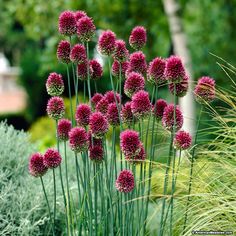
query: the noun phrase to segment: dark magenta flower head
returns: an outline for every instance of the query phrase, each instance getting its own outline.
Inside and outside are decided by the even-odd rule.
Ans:
[[[138,50],[142,49],[145,44],[146,44],[147,38],[146,33],[146,29],[142,26],[137,26],[134,28],[133,29],[129,38],[129,42],[130,46],[136,50]]]
[[[117,108],[116,103],[113,103],[109,104],[107,112],[107,117],[108,121],[111,126],[118,126],[120,122],[119,119],[119,113]]]
[[[209,77],[205,76],[199,79],[197,84],[194,90],[194,92],[196,99],[199,103],[210,102],[214,100],[215,96],[215,80]]]
[[[126,47],[126,44],[124,40],[116,40],[115,43],[115,47],[113,55],[113,58],[119,62],[123,62],[128,60],[129,56],[129,52]]]
[[[122,170],[119,175],[117,179],[116,180],[116,185],[115,183],[116,189],[120,192],[127,193],[131,192],[134,188],[135,184],[134,176],[132,172],[129,170]]]
[[[129,162],[133,164],[137,164],[143,162],[146,158],[146,153],[144,149],[143,144],[140,144],[140,148],[141,146],[139,153],[134,156],[125,156],[125,159]]]
[[[151,103],[149,98],[149,94],[145,91],[141,90],[142,91],[139,91],[132,96],[131,106],[132,112],[133,113],[135,117],[139,118],[143,118],[147,116],[151,111],[151,107],[152,109]]]
[[[85,104],[79,104],[77,107],[75,117],[78,125],[81,126],[87,126],[89,123],[89,118],[91,113],[91,109],[89,105]]]
[[[106,98],[104,96],[97,104],[95,108],[95,109],[97,112],[101,112],[102,114],[106,115],[108,108],[109,104]]]
[[[166,106],[163,113],[162,122],[164,128],[170,131],[172,131],[173,127],[174,127],[174,123],[175,123],[175,127],[176,131],[182,128],[183,122],[183,117],[182,113],[179,108],[180,107],[176,106],[175,115],[175,121],[174,120],[174,104],[170,104]]]
[[[140,147],[141,142],[140,141],[138,132],[135,132],[137,131],[126,129],[128,130],[122,131],[120,135],[120,145],[121,149],[125,156],[129,156],[131,157],[136,155],[139,153],[141,146]]]
[[[170,83],[168,86],[170,91],[174,96],[174,94],[179,97],[184,97],[186,94],[188,90],[189,84],[189,77],[186,75],[184,76],[182,81],[178,83]]]
[[[87,13],[84,11],[79,10],[74,13],[74,14],[76,22],[83,17],[87,16]]]
[[[115,95],[113,91],[107,91],[104,95],[104,97],[110,105],[110,103],[120,103],[121,99],[119,94],[116,92]]]
[[[107,120],[105,116],[100,112],[93,112],[90,117],[90,121],[89,123],[91,132],[93,137],[97,138],[101,138],[107,133],[109,125]]]
[[[153,59],[149,64],[147,72],[147,77],[148,81],[156,85],[159,85],[166,81],[166,79],[164,75],[166,64],[166,60],[158,57],[154,59]]]
[[[135,72],[132,72],[128,74],[126,80],[125,79],[124,89],[124,93],[130,98],[137,92],[144,89],[145,85],[145,81],[144,77],[140,74]]]
[[[96,106],[98,103],[103,97],[103,95],[99,93],[95,93],[91,99],[91,103],[93,107],[97,107]]]
[[[129,62],[127,61],[119,63],[119,62],[115,60],[112,65],[112,75],[119,78],[121,76],[123,78],[124,78],[127,70],[129,66]]]
[[[184,66],[180,57],[176,56],[172,56],[167,59],[165,70],[165,76],[168,81],[172,83],[177,83],[182,81],[185,75],[185,70]]]
[[[46,167],[51,169],[55,168],[59,166],[62,160],[60,153],[55,149],[51,148],[48,148],[43,157],[43,162]]]
[[[174,147],[178,150],[183,150],[188,149],[191,145],[192,139],[190,134],[189,133],[182,130],[181,130],[177,132],[174,139]]]
[[[103,71],[101,64],[98,61],[94,59],[92,61],[91,59],[89,63],[90,67],[90,78],[94,80],[97,80],[102,77]]]
[[[67,119],[62,119],[58,121],[57,136],[60,141],[67,141],[69,138],[69,133],[72,127],[71,121]]]
[[[71,36],[75,34],[76,34],[76,21],[74,12],[70,11],[67,10],[67,11],[62,12],[59,17],[59,22],[58,26],[59,32],[63,35],[67,36]]]
[[[63,99],[59,97],[53,97],[49,99],[47,105],[47,113],[50,118],[57,120],[61,119],[64,116],[65,112],[65,108]]]
[[[103,147],[99,145],[95,145],[89,148],[89,156],[90,160],[98,164],[102,162],[103,160],[104,153],[103,151]]]
[[[83,81],[83,80],[87,80],[88,76],[88,62],[86,59],[86,61],[82,63],[77,65],[77,75],[79,79]]]
[[[121,114],[121,118],[122,122],[128,125],[131,125],[134,120],[135,122],[135,119],[132,112],[131,107],[131,102],[126,102],[122,107]]]
[[[102,55],[106,55],[108,56],[112,55],[115,49],[116,36],[115,33],[110,30],[105,30],[107,31],[102,32],[99,38],[98,43],[98,50]]]
[[[92,18],[91,18],[87,16],[83,16],[85,17],[81,17],[77,22],[77,35],[80,41],[82,42],[86,42],[90,41],[95,34],[96,28],[93,22]]]
[[[44,164],[43,159],[43,155],[39,153],[35,153],[31,155],[29,159],[29,166],[28,164],[29,172],[30,174],[35,177],[40,177],[44,175],[47,171],[48,169]]]
[[[76,44],[71,50],[70,55],[70,59],[72,62],[80,64],[86,61],[87,57],[86,53],[86,49],[85,49],[84,45],[80,44]]]
[[[158,119],[162,119],[165,107],[168,105],[166,101],[163,99],[158,99],[155,104],[153,110],[153,112],[154,116]]]
[[[147,67],[146,58],[144,54],[142,53],[144,52],[139,51],[137,52],[135,52],[130,55],[130,61],[129,66],[127,72],[128,73],[132,72],[132,71],[140,73],[143,75],[147,74],[146,73]]]
[[[58,44],[57,51],[57,57],[58,61],[63,62],[61,63],[66,63],[66,64],[70,63],[70,43],[68,41],[64,40],[63,40]]]
[[[73,127],[69,133],[69,143],[71,150],[77,153],[80,152],[86,151],[88,149],[89,143],[89,137],[85,129],[81,127]]]
[[[50,73],[46,82],[46,87],[47,93],[51,96],[59,96],[63,93],[64,89],[64,83],[62,77],[62,75],[60,74],[58,74],[54,72],[52,73]]]

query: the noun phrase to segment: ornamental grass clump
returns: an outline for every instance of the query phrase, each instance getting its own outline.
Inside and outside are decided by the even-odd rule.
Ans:
[[[36,153],[31,156],[29,162],[29,173],[35,177],[40,177],[47,205],[51,226],[51,234],[56,235],[56,220],[59,213],[64,216],[64,234],[69,235],[143,235],[148,234],[148,221],[150,200],[156,201],[160,207],[159,236],[166,235],[167,230],[171,236],[173,231],[174,204],[176,183],[179,165],[175,165],[177,152],[182,154],[191,150],[191,155],[190,179],[188,184],[189,194],[191,193],[192,174],[197,134],[193,143],[194,148],[191,149],[192,139],[188,131],[181,130],[184,121],[181,109],[177,104],[177,97],[185,96],[189,88],[188,84],[189,78],[180,57],[174,55],[167,58],[156,57],[147,63],[145,54],[141,50],[147,43],[147,31],[143,26],[138,26],[133,29],[130,36],[126,39],[134,50],[130,53],[126,47],[126,40],[118,39],[112,30],[98,31],[98,40],[96,48],[103,57],[103,64],[90,56],[90,41],[94,40],[96,28],[92,18],[82,11],[64,11],[59,18],[59,33],[65,37],[58,45],[56,54],[59,63],[67,69],[67,83],[70,102],[69,115],[65,113],[65,108],[62,95],[65,86],[62,76],[54,72],[50,74],[46,82],[46,90],[51,97],[48,102],[46,110],[50,118],[54,120],[56,129],[56,148],[49,148],[44,154]],[[153,164],[160,155],[159,144],[161,134],[169,139],[167,150],[163,188],[163,194],[157,199],[151,199],[153,172],[158,166]],[[195,96],[202,105],[213,100],[215,95],[215,81],[208,77],[201,77],[194,91]],[[99,83],[103,83],[103,72],[108,69],[111,86],[111,90],[102,93],[99,89]],[[53,193],[46,191],[42,177],[46,179],[49,171],[53,171]],[[158,89],[165,86],[171,97],[170,103],[161,98]],[[58,206],[59,192],[56,183],[57,176],[60,181],[63,204]],[[84,99],[82,102],[78,94],[79,83],[83,83],[84,89]],[[67,174],[72,173],[77,185],[72,187]],[[188,219],[189,198],[186,204],[185,225]],[[51,213],[51,204],[48,200],[48,194],[53,195],[53,210]],[[73,169],[68,169],[68,162],[73,162]],[[75,105],[72,101],[73,93],[75,94]],[[152,89],[152,94],[148,92],[148,87]],[[168,189],[169,183],[171,183],[170,194]],[[88,94],[88,102],[85,101]]]

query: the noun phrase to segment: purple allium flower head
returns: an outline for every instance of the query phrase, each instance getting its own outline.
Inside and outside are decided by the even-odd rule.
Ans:
[[[91,99],[91,103],[93,107],[97,107],[96,106],[98,103],[103,97],[103,95],[99,93],[95,93]]]
[[[80,80],[87,80],[88,76],[88,67],[87,69],[88,65],[88,61],[86,59],[86,61],[82,63],[77,65],[77,75]]]
[[[62,94],[64,90],[64,83],[62,77],[63,76],[54,72],[52,73],[50,73],[46,82],[46,85],[47,93],[52,96],[58,96]]]
[[[158,119],[162,119],[164,110],[165,108],[168,104],[167,103],[164,99],[158,99],[155,104],[153,109],[153,113],[156,118]]]
[[[125,41],[121,40],[116,40],[115,43],[115,47],[113,55],[113,58],[118,61],[121,62],[127,61],[129,57],[129,52],[126,47]]]
[[[90,67],[90,78],[94,80],[97,80],[102,77],[103,71],[101,64],[98,61],[94,59],[92,61],[91,59],[89,63]]]
[[[78,125],[81,126],[87,126],[89,123],[89,118],[91,113],[91,109],[89,105],[85,104],[79,104],[77,107],[75,117]]]
[[[95,108],[95,109],[97,112],[101,112],[102,114],[106,115],[108,108],[109,104],[106,98],[104,96],[97,104]]]
[[[132,96],[131,106],[132,112],[133,113],[135,117],[139,118],[143,118],[147,116],[150,112],[152,107],[151,104],[149,97],[149,95],[146,91],[140,90],[142,91],[139,91]]]
[[[55,149],[51,148],[48,148],[43,157],[43,161],[44,165],[48,168],[55,168],[59,166],[62,160],[60,153]]]
[[[140,144],[141,147],[139,153],[137,155],[133,156],[126,156],[125,159],[129,162],[133,164],[136,164],[141,162],[145,160],[146,158],[146,153],[144,149],[143,144]]]
[[[85,49],[84,45],[80,44],[76,44],[71,50],[70,55],[70,59],[72,62],[80,64],[86,61],[87,57],[86,53],[86,49]]]
[[[136,26],[135,29],[134,27],[129,38],[129,42],[130,46],[136,50],[140,50],[146,43],[147,39],[146,33],[146,29],[144,27],[140,26]]]
[[[185,75],[185,71],[184,66],[180,57],[176,56],[172,56],[167,59],[164,75],[165,74],[166,79],[170,82],[174,83],[178,83],[182,81]]]
[[[117,103],[112,103],[110,104],[109,104],[107,112],[107,117],[108,121],[111,126],[118,126],[120,122],[119,119],[119,115],[118,110],[116,104]]]
[[[62,141],[67,141],[69,138],[69,133],[72,127],[71,121],[67,119],[62,119],[58,121],[58,126],[57,131],[58,139]]]
[[[106,55],[109,56],[114,52],[115,48],[116,37],[115,33],[110,30],[105,30],[107,31],[102,32],[99,38],[98,43],[98,50],[102,55]]]
[[[68,64],[69,62],[70,64],[70,43],[68,41],[64,40],[63,40],[58,44],[57,51],[57,57],[60,62]]]
[[[74,14],[76,22],[83,17],[87,16],[86,12],[84,11],[79,10],[74,13]]]
[[[135,72],[130,72],[132,73],[129,73],[126,80],[125,79],[124,89],[124,93],[130,98],[137,92],[144,89],[145,85],[145,81],[144,77],[140,74]]]
[[[43,155],[39,153],[35,153],[31,155],[29,160],[29,164],[28,166],[30,174],[35,177],[40,177],[44,175],[47,171],[48,169],[44,164],[43,159]]]
[[[132,112],[131,107],[131,102],[126,102],[122,107],[121,114],[121,118],[122,122],[126,124],[131,125],[132,123],[135,119]]]
[[[178,150],[183,150],[188,149],[191,145],[192,139],[190,134],[189,133],[182,130],[181,130],[177,132],[174,139],[174,147]]]
[[[81,127],[73,127],[69,133],[69,144],[72,150],[73,151],[77,153],[80,152],[86,151],[89,145],[89,137],[85,129]]]
[[[122,131],[120,135],[120,145],[121,149],[125,156],[129,156],[131,157],[136,155],[139,153],[141,146],[140,147],[141,142],[140,141],[138,132],[135,132],[137,131],[126,129],[128,130]]]
[[[77,22],[77,35],[80,41],[82,42],[86,42],[90,41],[93,36],[94,36],[96,28],[93,22],[92,18],[91,18],[87,16],[83,16],[85,17],[81,17]]]
[[[102,138],[108,130],[108,122],[105,116],[100,112],[94,112],[90,117],[90,122],[89,122],[91,133],[92,131],[92,136],[96,138]]]
[[[174,125],[174,104],[170,104],[166,106],[163,113],[162,122],[164,128],[170,131],[173,129]],[[176,106],[175,115],[176,116],[175,123],[176,131],[182,128],[183,122],[183,117],[182,113],[179,108],[180,107]]]
[[[67,10],[67,11],[62,12],[59,17],[59,22],[58,26],[59,32],[63,35],[67,36],[71,36],[75,34],[76,32],[76,21],[75,17],[74,12],[70,11]]]
[[[120,96],[116,91],[115,95],[113,91],[107,91],[104,95],[104,97],[110,105],[110,103],[115,103],[117,100],[117,103],[120,103],[120,99],[121,101]]]
[[[64,116],[65,112],[65,108],[64,103],[62,98],[58,97],[53,97],[49,99],[47,105],[47,113],[50,118],[57,120],[61,119]]]
[[[130,61],[129,66],[127,72],[128,73],[132,72],[132,71],[140,73],[143,75],[147,74],[146,73],[147,67],[146,59],[145,58],[145,54],[144,56],[143,52],[139,51],[137,52],[135,52],[130,55]]]
[[[181,97],[185,96],[187,92],[189,84],[188,81],[189,81],[189,77],[186,75],[184,76],[182,81],[178,83],[170,83],[168,86],[170,91],[174,96],[174,92],[176,96]],[[175,88],[175,92],[174,90]]]
[[[209,77],[205,76],[199,79],[197,84],[194,90],[194,92],[196,99],[199,103],[204,103],[204,101],[209,102],[213,101],[215,97],[215,80]]]
[[[112,65],[112,75],[119,78],[120,74],[120,64],[121,66],[121,77],[124,78],[127,70],[129,66],[129,62],[127,61],[119,63],[119,62],[115,60]]]
[[[119,192],[127,193],[131,192],[134,188],[135,184],[134,176],[132,172],[129,170],[122,170],[119,175],[117,179],[115,184],[116,188]]]
[[[154,59],[149,63],[149,64],[147,72],[147,77],[148,81],[157,85],[161,84],[166,81],[166,79],[164,75],[164,73],[166,65],[166,60],[158,57]]]
[[[103,152],[103,147],[101,146],[95,145],[89,148],[89,156],[90,160],[91,160],[97,163],[101,163],[102,162],[104,153]]]

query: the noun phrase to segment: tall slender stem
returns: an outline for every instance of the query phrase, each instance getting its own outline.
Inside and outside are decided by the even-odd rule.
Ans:
[[[70,107],[71,119],[70,117],[72,125],[74,126],[74,119],[73,112],[72,101],[71,90],[70,81],[69,68],[67,64],[67,77],[68,83],[69,95],[70,103]]]
[[[91,92],[90,81],[90,77],[89,62],[89,45],[87,41],[86,46],[87,58],[88,62],[87,69],[87,84],[88,88],[89,100],[90,108],[91,106]]]
[[[54,227],[53,231],[55,232],[56,218],[56,184],[55,171],[53,167],[52,171],[53,169],[53,179],[54,193],[54,205],[53,220],[54,224],[53,225],[53,229]]]

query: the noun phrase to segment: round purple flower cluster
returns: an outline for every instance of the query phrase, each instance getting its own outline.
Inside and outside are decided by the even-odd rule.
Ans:
[[[44,164],[43,155],[39,153],[35,153],[31,155],[29,161],[29,166],[28,166],[30,174],[35,177],[41,177],[46,173],[48,169]]]
[[[135,52],[130,55],[130,59],[129,66],[127,72],[128,73],[132,72],[132,71],[140,73],[143,75],[147,74],[146,73],[147,67],[146,58],[144,54],[142,53],[144,52],[139,51],[137,52]]]
[[[112,65],[112,75],[119,78],[121,76],[123,78],[125,77],[126,71],[127,71],[129,66],[129,62],[127,61],[121,62],[117,62],[119,61],[115,60]]]
[[[158,99],[155,104],[153,109],[153,113],[156,118],[158,119],[162,119],[165,107],[167,106],[167,102],[163,99]]]
[[[69,133],[69,144],[72,150],[77,153],[79,152],[83,152],[84,151],[88,148],[89,144],[89,138],[87,133],[85,129],[81,127],[75,127],[74,129],[73,127]]]
[[[58,44],[57,51],[57,57],[59,61],[66,64],[70,63],[70,43],[68,41],[64,40],[63,40]]]
[[[116,103],[112,103],[110,104],[109,104],[107,112],[107,117],[108,121],[111,126],[118,126],[120,122],[119,119],[119,114]]]
[[[98,50],[102,55],[106,55],[108,56],[112,55],[115,49],[116,37],[115,33],[110,30],[105,30],[100,36],[98,42]]]
[[[67,119],[62,119],[58,121],[57,134],[58,139],[62,141],[67,141],[69,138],[69,133],[72,127],[71,121]]]
[[[189,133],[182,130],[181,130],[177,132],[174,139],[174,147],[178,150],[183,150],[188,149],[191,145],[192,139]]]
[[[81,126],[87,126],[89,123],[89,118],[91,113],[91,109],[89,105],[85,104],[81,104],[77,106],[75,117],[78,125]]]
[[[135,118],[132,112],[131,106],[131,102],[126,102],[122,107],[121,114],[121,118],[122,122],[128,125],[131,125],[133,121],[134,123],[135,119]]]
[[[130,46],[136,50],[140,50],[146,43],[147,39],[146,33],[146,29],[142,26],[137,26],[134,28],[133,29],[129,38],[129,44],[132,45]]]
[[[50,118],[57,120],[61,119],[64,116],[65,112],[65,108],[64,103],[62,98],[58,97],[53,97],[48,100],[47,109],[47,113]]]
[[[90,78],[94,80],[97,80],[102,77],[103,71],[101,64],[96,60],[94,59],[89,61],[90,71]]]
[[[50,73],[46,82],[46,87],[47,93],[51,96],[59,96],[63,93],[64,89],[64,83],[62,77],[63,76],[54,72],[52,73]]]
[[[76,44],[71,50],[70,55],[70,60],[75,63],[80,64],[87,60],[86,50],[84,46],[85,45],[80,44]]]
[[[61,163],[62,159],[58,151],[52,148],[48,148],[43,157],[43,162],[46,167],[52,169],[58,167]]]
[[[174,95],[174,93],[177,97],[181,97],[185,96],[188,90],[189,84],[189,77],[186,75],[184,76],[182,81],[178,83],[171,83],[169,84],[169,88],[170,92]]]
[[[59,32],[63,35],[67,36],[71,36],[75,34],[76,34],[77,27],[76,26],[76,20],[74,12],[70,11],[65,11],[61,13],[59,17],[59,22],[58,26]]]
[[[77,22],[77,35],[80,41],[82,42],[86,42],[90,41],[93,36],[94,36],[96,29],[96,28],[93,22],[92,18],[91,18],[87,16],[82,16]]]
[[[115,47],[113,55],[113,58],[119,62],[123,62],[127,61],[129,56],[129,52],[126,47],[125,41],[121,40],[116,40],[115,43]]]
[[[122,170],[119,175],[117,179],[116,180],[116,185],[115,183],[116,189],[120,192],[127,193],[131,192],[134,188],[135,184],[134,177],[133,173],[129,170]]]

